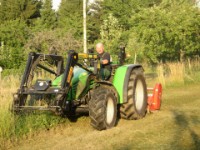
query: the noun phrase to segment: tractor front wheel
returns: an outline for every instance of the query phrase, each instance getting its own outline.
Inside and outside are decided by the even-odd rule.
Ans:
[[[95,129],[100,130],[108,129],[113,127],[114,126],[115,126],[117,118],[117,97],[116,97],[114,92],[108,87],[109,88],[103,87],[99,87],[94,90],[90,101],[89,102],[89,115],[91,119],[91,124]]]

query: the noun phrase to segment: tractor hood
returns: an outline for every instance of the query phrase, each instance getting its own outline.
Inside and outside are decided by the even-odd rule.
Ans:
[[[75,66],[73,72],[73,76],[71,82],[71,92],[69,92],[68,96],[70,100],[77,99],[79,98],[82,93],[85,89],[87,84],[87,81],[89,74],[90,73],[85,70],[77,66]],[[61,86],[61,82],[63,77],[63,74],[59,76],[52,82],[52,86],[56,87],[60,87]]]

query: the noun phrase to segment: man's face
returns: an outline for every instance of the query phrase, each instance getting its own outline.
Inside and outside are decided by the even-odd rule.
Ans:
[[[98,45],[97,47],[96,45],[96,50],[98,54],[102,54],[104,51],[103,46]]]

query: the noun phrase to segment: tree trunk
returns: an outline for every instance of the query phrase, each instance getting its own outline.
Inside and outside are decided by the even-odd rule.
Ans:
[[[180,62],[182,63],[184,60],[185,53],[181,48],[180,50]]]

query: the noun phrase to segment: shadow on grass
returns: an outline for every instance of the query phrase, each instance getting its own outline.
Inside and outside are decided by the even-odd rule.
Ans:
[[[79,110],[75,110],[77,111],[71,114],[65,115],[62,117],[69,119],[69,121],[73,122],[77,122],[79,118],[84,117],[90,117],[89,114],[89,113],[88,109],[84,110],[85,109],[77,109]],[[116,122],[115,126],[117,126],[119,122],[119,121],[121,118],[120,119],[120,114],[119,107],[117,107],[117,117],[116,115],[117,119],[116,117]]]
[[[77,122],[79,118],[84,117],[88,117],[89,115],[89,113],[87,112],[78,112],[71,114],[63,116],[68,119],[69,119],[70,122]]]
[[[178,125],[178,130],[177,130],[175,135],[174,140],[171,144],[171,145],[175,145],[177,148],[182,149],[192,149],[196,150],[200,148],[200,137],[191,126],[191,124],[198,125],[196,124],[200,124],[200,120],[199,122],[197,116],[195,117],[187,117],[189,116],[185,114],[184,111],[180,111],[172,110],[174,117],[176,125]],[[185,140],[183,141],[180,140],[184,138],[188,138],[190,137],[186,137],[185,134],[187,135],[188,132],[190,134],[188,135],[192,138],[186,141],[190,143],[184,143]]]

